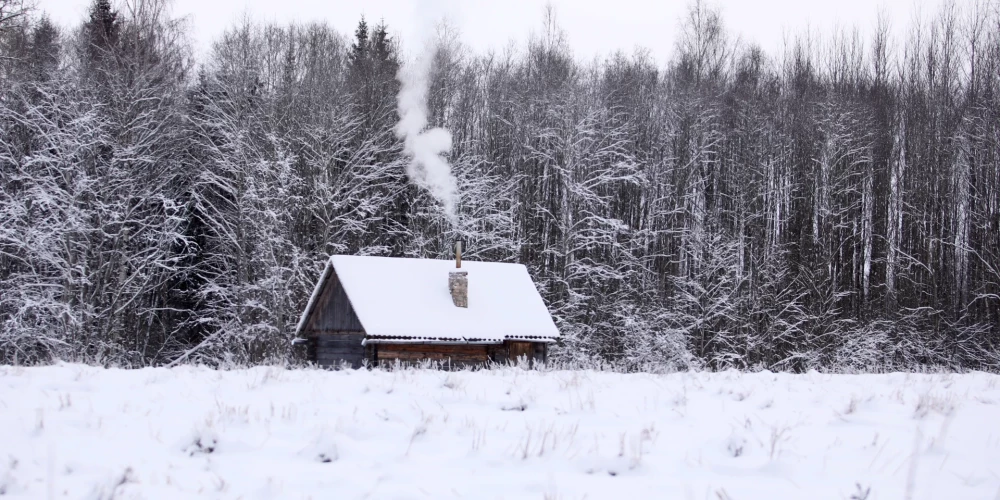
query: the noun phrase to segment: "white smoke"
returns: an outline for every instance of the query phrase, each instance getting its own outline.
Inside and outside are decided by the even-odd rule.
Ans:
[[[400,120],[395,129],[396,136],[404,141],[404,151],[412,159],[407,168],[407,173],[411,181],[428,190],[442,205],[447,216],[452,224],[457,224],[457,182],[451,172],[451,168],[443,155],[451,150],[452,143],[451,134],[444,128],[427,128],[428,120],[427,97],[435,46],[430,22],[424,22],[421,30],[423,49],[411,63],[402,66],[397,76],[401,86],[397,99],[397,103]],[[419,2],[418,8],[427,7],[430,2]],[[426,18],[427,8],[421,17]]]

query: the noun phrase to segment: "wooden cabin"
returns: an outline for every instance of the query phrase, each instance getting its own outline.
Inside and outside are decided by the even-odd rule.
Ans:
[[[297,336],[306,341],[308,358],[323,367],[356,367],[395,363],[414,364],[427,360],[439,362],[441,366],[454,368],[484,364],[490,361],[503,363],[524,358],[532,364],[546,361],[548,345],[558,339],[559,333],[525,266],[519,264],[425,259],[335,255],[330,258],[315,288],[297,327]]]

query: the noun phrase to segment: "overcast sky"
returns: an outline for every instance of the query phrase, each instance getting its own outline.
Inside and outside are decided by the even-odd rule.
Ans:
[[[555,7],[558,20],[578,58],[588,59],[621,49],[630,52],[637,47],[648,48],[660,63],[671,55],[679,20],[690,2],[685,0],[267,0],[174,0],[174,14],[190,16],[196,48],[200,52],[207,50],[211,41],[245,13],[260,21],[325,21],[344,34],[351,33],[362,15],[372,21],[384,20],[392,32],[401,37],[405,46],[412,47],[426,18],[447,15],[452,24],[459,28],[464,43],[479,51],[491,48],[501,49],[513,41],[522,45],[531,32],[541,30],[543,10],[547,2]],[[804,32],[807,28],[826,34],[840,26],[855,26],[866,32],[871,30],[880,9],[886,12],[896,33],[903,33],[917,12],[927,17],[936,12],[942,0],[707,0],[720,8],[729,31],[747,41],[755,42],[771,53],[777,53],[786,34]],[[40,0],[39,5],[61,25],[73,25],[83,19],[91,0]],[[961,5],[973,0],[956,0]]]

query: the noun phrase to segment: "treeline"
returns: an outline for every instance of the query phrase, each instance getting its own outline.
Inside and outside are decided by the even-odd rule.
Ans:
[[[575,59],[549,11],[540,33],[517,50],[475,55],[445,26],[438,31],[429,106],[432,123],[453,133],[451,163],[458,179],[460,224],[453,228],[435,201],[407,181],[401,144],[394,134],[401,48],[386,26],[362,23],[348,36],[321,24],[278,26],[242,20],[226,32],[196,65],[185,22],[172,16],[164,0],[95,1],[79,27],[66,31],[15,0],[0,2],[0,363],[30,363],[64,359],[132,366],[186,362],[251,363],[291,360],[294,324],[329,253],[446,258],[453,239],[463,238],[471,258],[526,263],[566,338],[551,353],[560,360],[610,362],[626,368],[911,369],[925,367],[1000,368],[1000,14],[997,2],[951,3],[897,39],[882,19],[868,38],[848,30],[827,38],[800,35],[779,54],[768,54],[728,33],[718,12],[698,1],[679,22],[676,51],[668,63],[637,51],[586,65]]]

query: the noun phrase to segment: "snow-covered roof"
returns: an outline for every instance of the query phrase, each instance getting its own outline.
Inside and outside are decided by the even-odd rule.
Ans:
[[[461,271],[468,272],[468,309],[454,306],[448,287],[449,272],[457,270],[452,260],[335,255],[331,257],[301,317],[296,332],[300,334],[331,273],[335,272],[345,290],[347,296],[369,339],[386,342],[398,341],[457,342],[496,343],[508,340],[554,341],[560,334],[525,267],[521,264],[463,261]]]

